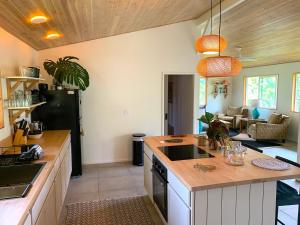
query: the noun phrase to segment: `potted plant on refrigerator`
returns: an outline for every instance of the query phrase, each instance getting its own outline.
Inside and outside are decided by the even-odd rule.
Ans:
[[[76,60],[80,60],[76,57],[72,56],[66,56],[62,58],[60,58],[55,62],[51,60],[46,60],[43,64],[44,68],[47,72],[49,75],[53,77],[53,83],[57,86],[62,86],[63,84],[67,84],[78,88],[83,91],[89,86],[89,74],[86,69],[79,64]]]

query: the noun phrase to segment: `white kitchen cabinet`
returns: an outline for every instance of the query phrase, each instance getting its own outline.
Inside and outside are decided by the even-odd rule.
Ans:
[[[60,216],[60,214],[62,207],[63,203],[62,192],[62,175],[61,167],[60,167],[56,176],[55,181],[55,191],[56,207],[56,221],[58,221]]]
[[[57,225],[59,220],[67,190],[69,184],[72,167],[71,158],[71,144],[69,138],[63,147],[63,148],[58,160],[50,174],[40,194],[31,210],[32,218],[32,224],[28,225]]]
[[[35,225],[56,225],[57,223],[56,219],[55,221],[56,216],[55,203],[55,189],[53,184],[42,207],[36,223]]]
[[[181,199],[173,189],[168,184],[168,225],[190,225],[190,223],[191,213],[189,208]]]
[[[153,201],[153,193],[152,176],[152,171],[151,173],[152,165],[152,161],[144,152],[144,185],[147,192],[151,200]]]
[[[26,219],[24,223],[22,224],[25,225],[32,225],[31,220],[31,214],[28,214]]]
[[[59,221],[59,219],[62,208],[66,194],[70,179],[71,171],[72,171],[71,154],[71,145],[69,144],[64,155],[60,166],[56,175],[54,185],[55,183],[55,199],[56,205],[55,203],[56,215],[56,220]]]

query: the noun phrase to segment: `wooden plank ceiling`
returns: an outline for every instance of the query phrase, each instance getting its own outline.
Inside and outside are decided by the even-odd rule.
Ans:
[[[222,17],[222,35],[225,36],[229,44],[228,50],[225,51],[224,54],[236,56],[236,51],[234,46],[242,46],[242,55],[247,56],[255,57],[257,61],[251,62],[242,62],[245,67],[250,67],[300,61],[300,0],[248,0],[226,13]],[[217,32],[218,18],[216,18],[214,22],[214,32]]]
[[[111,36],[179,22],[197,18],[210,8],[210,0],[8,0],[0,0],[0,26],[29,45],[38,50]],[[257,58],[255,62],[243,62],[245,67],[275,64],[289,62],[300,61],[300,0],[247,0],[222,16],[222,33],[226,38],[230,45],[224,54],[237,55],[234,46],[241,46],[243,55]],[[51,19],[47,23],[39,25],[33,25],[27,22],[31,15],[37,12],[42,12]],[[61,39],[54,40],[45,40],[45,35],[48,30],[56,30],[64,35]],[[218,17],[214,22],[214,33],[217,33]],[[214,0],[213,5],[217,4],[219,0]]]
[[[210,0],[10,0],[8,1],[0,0],[0,26],[29,45],[38,50],[105,37],[146,29],[193,19],[199,16],[210,8]],[[41,12],[50,18],[49,22],[45,24],[35,25],[28,23],[31,13]],[[64,35],[62,38],[49,41],[44,38],[48,30],[56,30]],[[214,5],[218,1],[214,0]]]

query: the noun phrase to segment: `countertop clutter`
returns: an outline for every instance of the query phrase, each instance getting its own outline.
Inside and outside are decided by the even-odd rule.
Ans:
[[[245,158],[245,164],[242,166],[231,166],[226,163],[221,152],[209,150],[209,146],[199,146],[200,149],[205,151],[214,156],[214,157],[195,159],[172,161],[164,154],[160,148],[166,146],[188,145],[193,144],[197,145],[197,139],[192,136],[194,135],[188,135],[182,138],[184,142],[178,143],[168,143],[164,141],[171,138],[168,136],[163,136],[145,137],[145,143],[154,154],[167,168],[171,170],[178,179],[191,191],[195,191],[214,188],[254,183],[288,179],[300,177],[300,169],[296,167],[292,166],[288,170],[280,171],[269,170],[257,167],[252,165],[251,161],[256,158],[272,158],[268,156],[250,149],[248,149]],[[201,165],[212,166],[216,169],[205,171],[199,170],[199,162]]]
[[[28,140],[28,144],[39,144],[43,148],[45,155],[41,160],[37,160],[36,162],[46,162],[46,164],[41,171],[39,175],[34,182],[31,189],[25,198],[19,198],[0,201],[0,224],[7,225],[39,224],[43,224],[43,222],[39,223],[43,208],[47,201],[46,197],[48,193],[52,193],[50,187],[47,190],[48,183],[54,187],[55,176],[59,170],[60,164],[62,164],[63,158],[70,149],[70,131],[66,130],[61,130],[59,131],[45,131],[42,138],[37,140]],[[0,142],[0,145],[6,145],[12,142],[12,137],[8,137],[8,138]],[[65,172],[67,181],[64,189],[66,189],[70,176],[70,171]],[[68,155],[68,161],[65,166],[70,170],[70,158]],[[52,222],[55,220],[54,217]]]

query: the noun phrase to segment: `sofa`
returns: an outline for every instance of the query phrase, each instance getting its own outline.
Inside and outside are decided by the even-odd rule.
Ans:
[[[290,123],[290,118],[289,116],[276,113],[273,113],[270,117],[267,123],[258,123],[250,125],[248,131],[248,135],[252,138],[258,140],[279,140],[283,142],[285,142],[288,130],[288,127]]]
[[[218,119],[222,121],[230,122],[229,127],[235,129],[239,128],[240,126],[240,119],[249,116],[249,111],[247,108],[239,107],[235,107],[229,106],[227,109],[226,113],[219,113],[217,116]]]

